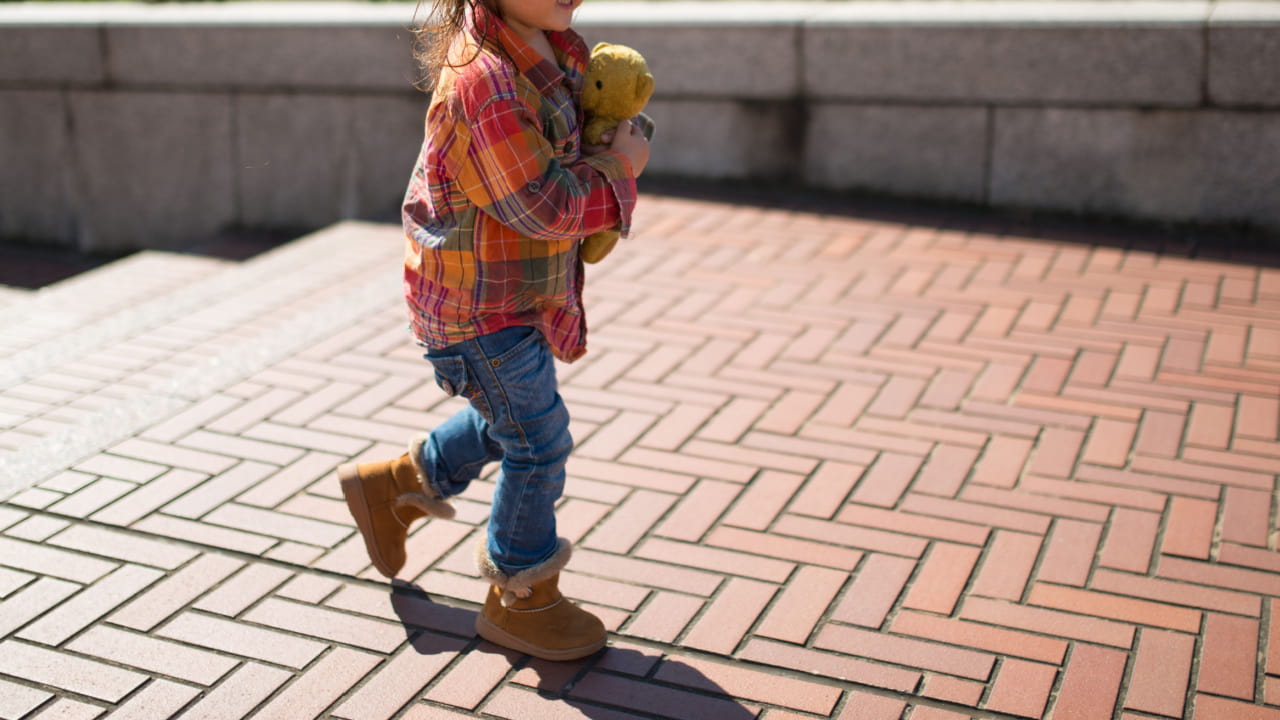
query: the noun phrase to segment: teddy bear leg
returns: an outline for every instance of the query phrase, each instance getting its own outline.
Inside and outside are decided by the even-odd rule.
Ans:
[[[616,231],[601,231],[585,238],[581,243],[580,254],[585,263],[598,263],[612,251],[620,237],[620,233]]]

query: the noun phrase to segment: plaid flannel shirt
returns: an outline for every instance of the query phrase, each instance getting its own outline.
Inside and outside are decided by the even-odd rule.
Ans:
[[[583,121],[580,100],[589,50],[576,32],[547,33],[560,63],[550,63],[512,31],[479,3],[462,39],[466,59],[479,47],[475,60],[458,68],[444,67],[427,111],[425,140],[401,210],[407,239],[404,282],[412,329],[419,342],[435,349],[520,324],[540,329],[556,357],[571,363],[585,353],[586,327],[582,298],[583,267],[577,251],[581,237],[613,227],[627,233],[636,196],[634,173],[626,157],[612,149],[589,157],[581,155],[579,134]]]

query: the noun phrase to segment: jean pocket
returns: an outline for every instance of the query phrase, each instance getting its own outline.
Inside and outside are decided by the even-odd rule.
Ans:
[[[463,397],[488,421],[492,422],[492,413],[479,383],[475,382],[465,357],[461,356],[428,357],[435,371],[435,379],[439,388],[448,395]]]

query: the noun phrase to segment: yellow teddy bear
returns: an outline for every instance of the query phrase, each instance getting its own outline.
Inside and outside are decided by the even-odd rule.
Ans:
[[[585,143],[600,146],[603,133],[616,128],[621,121],[636,117],[646,105],[654,90],[654,79],[643,56],[633,48],[607,43],[599,43],[593,48],[585,79],[582,102],[587,121],[582,133]],[[602,231],[585,238],[580,248],[580,254],[584,261],[590,263],[599,262],[613,249],[620,235],[618,231]]]

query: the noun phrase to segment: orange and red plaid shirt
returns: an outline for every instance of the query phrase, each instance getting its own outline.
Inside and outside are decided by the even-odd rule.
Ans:
[[[582,297],[583,267],[577,251],[581,237],[613,227],[628,232],[637,189],[630,162],[616,150],[583,157],[580,146],[581,94],[589,52],[583,39],[575,32],[547,32],[559,65],[546,60],[479,3],[461,41],[469,45],[461,57],[476,59],[458,68],[444,67],[427,111],[425,140],[401,210],[407,239],[404,284],[413,331],[419,342],[435,349],[520,324],[541,330],[556,357],[571,362],[585,353],[586,328]]]

